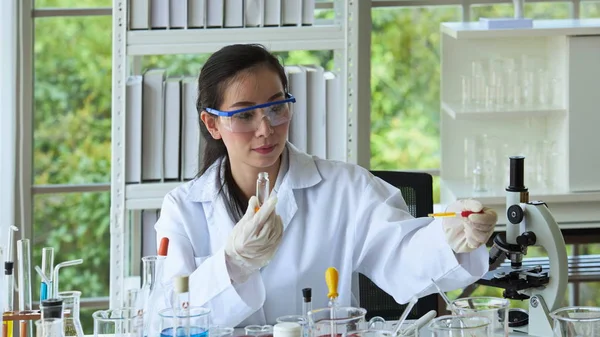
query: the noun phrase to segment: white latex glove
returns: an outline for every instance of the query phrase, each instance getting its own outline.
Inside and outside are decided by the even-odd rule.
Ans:
[[[495,211],[482,205],[479,201],[470,199],[459,200],[448,206],[446,212],[456,212],[467,211],[478,212],[483,211],[483,213],[471,214],[467,217],[458,216],[454,217],[444,218],[442,224],[447,241],[455,253],[463,253],[470,252],[485,244],[494,232],[494,228],[497,221],[497,215]]]
[[[250,198],[247,210],[244,216],[234,227],[225,246],[226,261],[230,277],[235,283],[244,283],[252,273],[267,265],[274,255],[281,241],[283,233],[283,224],[280,216],[275,213],[275,207],[278,200],[274,192],[256,213],[255,210],[259,205],[258,200],[254,195]]]

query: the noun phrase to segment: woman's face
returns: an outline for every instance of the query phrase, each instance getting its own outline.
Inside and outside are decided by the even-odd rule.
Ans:
[[[285,146],[289,127],[289,121],[276,126],[271,125],[268,118],[261,118],[266,111],[262,109],[256,109],[245,115],[238,114],[237,118],[247,119],[253,116],[260,119],[254,131],[235,132],[224,118],[215,116],[203,111],[202,119],[214,139],[222,139],[228,151],[229,157],[233,165],[245,164],[257,168],[267,168],[276,164]],[[238,76],[228,85],[224,91],[223,104],[216,109],[223,111],[231,111],[270,102],[285,100],[284,88],[277,73],[266,67],[260,67],[243,73]]]

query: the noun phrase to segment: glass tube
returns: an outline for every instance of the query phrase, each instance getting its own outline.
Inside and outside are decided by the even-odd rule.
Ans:
[[[45,300],[53,297],[52,290],[53,273],[54,263],[54,249],[51,247],[44,247],[42,250],[42,267],[41,265],[42,272],[45,276],[50,282],[48,284],[42,280],[41,284],[40,295],[40,301]]]

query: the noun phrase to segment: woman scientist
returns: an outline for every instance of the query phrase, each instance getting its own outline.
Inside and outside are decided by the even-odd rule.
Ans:
[[[199,75],[197,107],[204,146],[202,153],[203,165],[197,178],[176,188],[165,197],[156,229],[158,238],[168,237],[170,241],[163,279],[167,284],[176,275],[189,275],[191,305],[211,308],[213,324],[225,326],[244,326],[250,324],[273,324],[278,316],[301,313],[301,288],[313,288],[313,305],[318,308],[327,306],[327,289],[323,274],[329,266],[339,270],[339,305],[356,305],[352,291],[353,272],[363,273],[400,303],[407,303],[413,295],[424,296],[435,291],[431,278],[447,291],[473,284],[488,270],[488,254],[484,244],[493,232],[498,216],[475,200],[459,201],[449,207],[451,211],[469,210],[480,213],[464,218],[446,218],[442,221],[411,216],[399,190],[379,179],[360,166],[317,158],[302,152],[286,141],[293,109],[293,96],[289,93],[284,67],[264,47],[256,45],[231,45],[216,52],[207,60]],[[255,213],[258,203],[255,194],[258,172],[267,172],[274,183],[270,198]]]

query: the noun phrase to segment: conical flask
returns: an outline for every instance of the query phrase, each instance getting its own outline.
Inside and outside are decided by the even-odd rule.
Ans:
[[[63,300],[63,310],[69,310],[70,314],[63,317],[64,337],[84,337],[82,326],[80,320],[80,305],[81,291],[67,291],[58,293],[58,298]]]
[[[147,256],[142,258],[143,266],[143,284],[137,297],[136,306],[137,315],[136,332],[138,337],[158,337],[160,334],[160,319],[158,315],[158,310],[168,305],[165,299],[168,298],[163,285],[158,275],[162,275],[162,266],[166,256]]]

